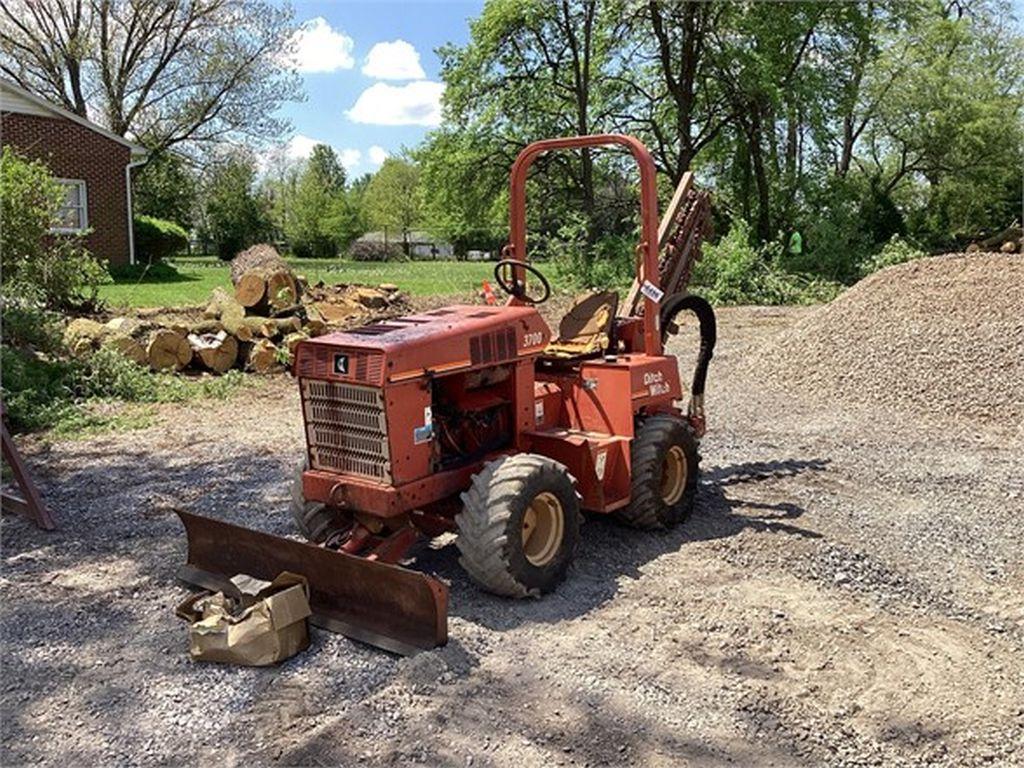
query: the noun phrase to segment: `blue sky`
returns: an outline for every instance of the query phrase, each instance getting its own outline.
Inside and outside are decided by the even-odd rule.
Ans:
[[[307,94],[306,102],[286,104],[279,112],[294,125],[288,151],[290,157],[306,157],[315,142],[333,145],[352,176],[376,169],[385,156],[418,143],[439,118],[439,99],[443,90],[439,77],[440,63],[434,49],[446,43],[464,44],[468,39],[468,20],[479,13],[483,0],[452,0],[448,2],[293,2],[297,22],[305,24],[296,42],[296,60]]]

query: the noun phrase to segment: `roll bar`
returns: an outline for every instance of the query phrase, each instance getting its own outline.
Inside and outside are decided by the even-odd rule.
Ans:
[[[554,150],[617,145],[627,147],[636,161],[640,172],[641,240],[637,247],[638,257],[638,284],[650,283],[655,289],[659,289],[658,211],[657,206],[656,169],[652,158],[643,143],[633,136],[614,134],[598,134],[540,140],[529,144],[520,152],[513,164],[510,175],[510,241],[502,250],[502,258],[526,261],[526,217],[525,200],[527,172],[536,158],[543,153]],[[649,354],[660,355],[662,351],[661,337],[658,327],[659,308],[657,303],[645,294],[643,319],[645,351]],[[525,270],[515,267],[516,279],[525,285]],[[517,298],[512,297],[509,303],[520,303]]]

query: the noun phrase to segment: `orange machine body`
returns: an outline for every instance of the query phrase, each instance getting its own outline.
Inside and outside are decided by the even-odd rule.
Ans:
[[[293,369],[300,382],[309,464],[302,481],[306,499],[377,517],[390,518],[439,506],[468,487],[469,477],[497,455],[525,451],[547,455],[564,464],[576,480],[585,508],[608,513],[629,502],[629,447],[636,415],[664,411],[677,412],[673,403],[682,397],[676,358],[634,350],[612,356],[567,363],[541,357],[552,333],[534,307],[509,305],[502,307],[455,306],[381,322],[299,343]]]

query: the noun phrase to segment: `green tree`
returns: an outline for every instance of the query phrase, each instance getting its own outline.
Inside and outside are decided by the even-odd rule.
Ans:
[[[182,156],[170,151],[157,151],[150,156],[146,164],[133,173],[133,205],[135,213],[172,221],[186,229],[192,228],[197,197],[197,184],[195,175]]]
[[[353,242],[368,231],[369,227],[365,204],[365,193],[370,179],[364,176],[353,183],[334,198],[324,223],[327,231],[333,239],[339,249],[343,251],[347,250]]]
[[[374,227],[384,230],[385,234],[392,232],[401,235],[404,252],[409,253],[409,234],[421,221],[420,199],[418,186],[419,178],[419,168],[415,164],[404,159],[389,157],[372,178],[367,188],[364,199],[368,221]]]
[[[203,233],[222,260],[233,258],[237,252],[265,238],[269,230],[269,223],[263,203],[254,192],[256,177],[256,162],[251,151],[236,149],[217,161],[210,172],[208,181],[203,192],[204,202]]]
[[[291,198],[285,201],[289,211],[284,221],[284,233],[294,256],[328,258],[337,256],[338,242],[328,226],[329,213],[339,205],[338,201],[344,196],[344,171],[331,147],[319,143],[314,148],[302,171],[291,188],[283,191]]]
[[[341,165],[333,148],[324,144],[318,144],[313,147],[308,162],[309,170],[319,183],[332,195],[338,193],[344,188],[346,180],[345,170]]]

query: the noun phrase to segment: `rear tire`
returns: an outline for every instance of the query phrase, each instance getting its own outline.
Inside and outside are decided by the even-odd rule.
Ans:
[[[308,459],[303,459],[296,466],[290,491],[291,495],[290,509],[298,531],[309,541],[319,545],[328,540],[340,527],[336,511],[332,508],[320,502],[307,501],[304,496],[302,480],[302,474],[308,467]]]
[[[565,577],[576,550],[579,532],[579,504],[572,480],[563,466],[548,458],[532,454],[520,454],[501,458],[487,464],[472,478],[471,487],[461,495],[465,508],[455,517],[459,532],[456,544],[460,552],[460,563],[475,582],[492,593],[513,597],[535,596],[552,591]]]
[[[632,479],[630,504],[614,514],[618,520],[634,527],[645,529],[669,528],[686,520],[692,513],[695,503],[699,470],[698,445],[690,426],[683,418],[659,413],[644,420],[631,444]]]

